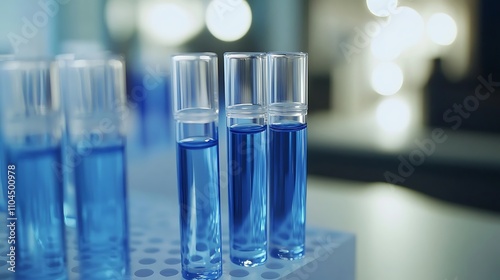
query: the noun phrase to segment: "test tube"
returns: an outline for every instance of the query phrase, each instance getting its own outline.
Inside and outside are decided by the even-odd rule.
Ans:
[[[74,172],[76,195],[76,213],[80,269],[80,279],[126,279],[129,275],[128,232],[126,194],[125,141],[121,123],[125,112],[125,82],[124,63],[121,58],[107,55],[100,57],[59,57],[57,63],[58,83],[66,107],[67,139],[72,160],[64,162],[71,166]]]
[[[271,257],[282,259],[293,260],[302,258],[305,253],[305,241],[307,154],[307,121],[306,123],[308,80],[307,76],[308,62],[307,53],[284,52],[282,53],[268,53],[269,81],[269,94],[270,98],[268,110],[269,133],[270,169],[270,250]]]
[[[63,212],[62,201],[62,184],[53,169],[56,164],[61,162],[61,149],[62,121],[58,93],[51,88],[50,61],[25,59],[16,59],[0,62],[0,107],[2,135],[6,156],[6,164],[2,168],[6,181],[5,189],[8,202],[6,223],[9,231],[9,237],[4,244],[8,244],[7,256],[9,261],[1,269],[9,269],[13,274],[15,279],[67,279]]]
[[[228,158],[229,223],[230,253],[231,261],[236,264],[248,267],[257,266],[265,263],[267,256],[267,157],[266,149],[267,141],[266,108],[265,73],[266,57],[265,53],[226,53],[224,57],[225,73],[225,93],[227,124]]]
[[[174,117],[176,121],[177,159],[178,187],[180,210],[181,251],[182,275],[188,279],[218,279],[222,274],[220,197],[219,178],[218,133],[218,87],[217,56],[213,53],[191,53],[175,55],[172,59],[172,80],[174,99]]]

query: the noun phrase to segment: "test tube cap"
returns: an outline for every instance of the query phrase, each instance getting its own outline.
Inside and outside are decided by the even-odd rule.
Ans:
[[[267,104],[266,83],[265,84],[266,62],[266,54],[261,52],[229,52],[224,54],[225,84],[225,95],[226,109],[229,111],[233,109],[239,109],[253,111],[261,111],[265,112],[265,108]]]
[[[270,110],[278,110],[286,108],[286,110],[307,110],[308,98],[308,54],[303,52],[273,52],[268,53],[269,85],[269,102]]]
[[[197,119],[212,118],[218,116],[218,77],[217,54],[206,52],[204,53],[187,53],[174,55],[172,58],[172,87],[174,99],[174,115],[176,119],[192,118]]]

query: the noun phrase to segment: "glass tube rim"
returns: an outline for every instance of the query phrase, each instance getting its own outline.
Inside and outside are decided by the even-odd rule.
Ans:
[[[57,55],[55,58],[55,60],[60,68],[81,68],[90,67],[107,66],[124,67],[125,61],[122,55],[113,54],[109,52],[101,52],[103,53],[92,54],[94,55],[86,54],[83,55],[70,53]]]
[[[45,71],[50,69],[52,61],[51,59],[46,57],[34,58],[19,57],[11,56],[7,56],[6,58],[0,57],[0,69],[7,71],[13,71],[34,70],[36,69]]]
[[[306,58],[308,57],[308,53],[306,52],[300,52],[280,51],[271,51],[273,52],[268,52],[267,55],[270,59],[277,58],[282,58],[295,59]]]
[[[227,59],[265,59],[267,54],[264,52],[225,52],[224,54],[224,58]]]
[[[191,52],[187,53],[181,53],[173,54],[171,59],[175,62],[185,61],[206,60],[211,61],[209,60],[217,59],[217,54],[212,52]]]

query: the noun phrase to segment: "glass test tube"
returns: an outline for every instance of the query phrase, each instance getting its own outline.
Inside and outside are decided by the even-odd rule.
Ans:
[[[222,274],[221,234],[218,141],[218,89],[217,56],[212,53],[194,53],[177,55],[172,58],[172,80],[174,99],[174,117],[176,121],[178,187],[180,210],[182,272],[183,276],[188,279],[218,279]]]
[[[50,61],[28,60],[15,59],[0,62],[0,107],[2,134],[6,156],[6,166],[1,166],[7,183],[8,199],[7,217],[9,235],[7,256],[11,262],[6,265],[15,270],[14,279],[45,279],[67,279],[62,194],[62,182],[54,171],[54,167],[61,163],[61,147],[62,121],[58,93],[51,88]]]
[[[239,265],[250,267],[263,264],[267,258],[267,157],[266,148],[267,142],[265,74],[266,57],[265,53],[226,53],[224,57],[225,73],[225,96],[227,121],[228,157],[229,220],[230,240],[230,257],[232,262]]]
[[[71,155],[65,164],[70,166],[74,173],[76,196],[76,208],[80,269],[80,278],[85,279],[126,279],[129,275],[128,230],[126,192],[125,140],[121,125],[123,114],[126,108],[124,63],[121,59],[110,55],[96,58],[60,57],[57,62],[60,88],[66,108],[67,140],[69,147],[67,151]]]
[[[307,98],[308,82],[307,78],[308,58],[307,53],[268,53],[269,89],[270,98],[268,110],[269,135],[270,169],[270,253],[272,257],[283,259],[293,260],[302,258],[305,253],[306,185],[307,167]]]

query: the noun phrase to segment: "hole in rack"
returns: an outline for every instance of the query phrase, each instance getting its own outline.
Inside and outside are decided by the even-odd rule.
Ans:
[[[237,270],[232,270],[230,273],[231,276],[240,278],[241,277],[245,277],[249,275],[249,272],[241,269],[235,269]]]
[[[156,259],[150,258],[142,258],[144,259],[140,259],[139,262],[141,264],[145,265],[154,264],[156,261]]]
[[[273,262],[266,264],[266,267],[270,269],[281,269],[285,266],[284,265],[279,263]]]
[[[141,270],[137,270],[134,274],[135,276],[140,277],[146,277],[150,276],[154,274],[154,271],[150,269],[139,269]]]
[[[148,248],[144,249],[144,252],[149,253],[156,253],[160,251],[160,249],[158,248]]]
[[[261,274],[261,277],[265,279],[276,279],[280,277],[280,274],[279,274],[275,272],[265,272]]]
[[[177,275],[179,272],[178,270],[174,269],[165,269],[161,271],[160,270],[160,274],[163,276],[168,277]]]
[[[180,250],[178,249],[172,249],[167,252],[170,254],[176,255],[180,254]]]
[[[174,264],[178,264],[182,261],[180,259],[176,258],[169,258],[164,261],[167,264],[176,265]]]

